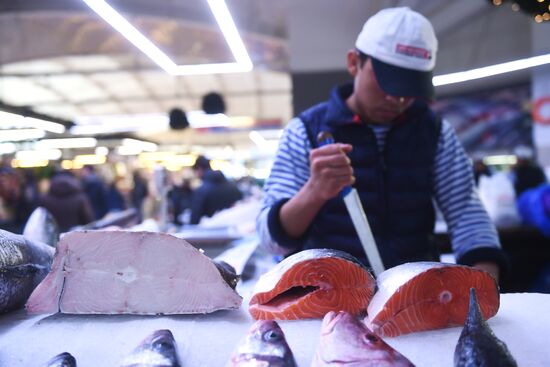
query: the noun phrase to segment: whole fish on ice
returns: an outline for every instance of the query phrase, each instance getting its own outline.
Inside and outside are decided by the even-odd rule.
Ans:
[[[31,214],[25,225],[22,235],[29,240],[36,242],[42,242],[54,247],[56,246],[59,240],[59,227],[53,215],[46,209],[42,207],[37,207]]]
[[[181,363],[178,355],[176,342],[170,330],[157,330],[144,339],[136,349],[129,355],[125,358],[120,367],[180,367]]]
[[[47,363],[45,367],[76,367],[77,365],[76,359],[69,353],[68,352],[64,352],[54,357],[49,361]]]
[[[498,339],[482,316],[479,306],[477,302],[476,292],[473,287],[470,291],[470,298],[468,316],[465,323],[457,344],[454,355],[454,363],[455,367],[517,367],[517,363],[510,353],[505,343]]]
[[[31,241],[23,237],[0,229],[0,313],[7,312],[22,307],[35,288],[49,272],[55,250],[51,247],[43,243]]]
[[[347,366],[352,367],[415,367],[410,361],[376,335],[354,316],[346,312],[335,312],[331,311],[325,315],[322,323],[320,341],[313,360],[311,367]]]
[[[377,281],[378,289],[368,308],[368,326],[377,334],[383,336],[394,336],[417,331],[438,329],[463,325],[468,313],[469,297],[469,288],[475,288],[478,292],[481,310],[486,319],[495,315],[499,308],[500,296],[496,280],[487,272],[467,266],[434,262],[416,262],[399,265],[385,271],[379,275]]]
[[[41,284],[34,291],[28,301],[26,306],[29,313],[47,313],[122,314],[168,314],[207,313],[222,309],[236,309],[240,307],[242,299],[233,288],[235,281],[229,274],[222,274],[214,262],[186,241],[164,233],[117,231],[85,231],[81,232],[70,232],[63,236],[59,243],[51,271]]]
[[[284,333],[276,321],[259,320],[253,324],[245,338],[238,346],[226,367],[296,367],[296,363],[292,352],[286,341]]]
[[[374,279],[365,266],[352,256],[344,252],[330,249],[310,249],[295,254],[283,260],[269,271],[260,277],[253,291],[253,295],[249,304],[249,312],[256,319],[289,319],[320,318],[330,311],[344,310],[356,315],[366,310],[374,292],[375,283]]]

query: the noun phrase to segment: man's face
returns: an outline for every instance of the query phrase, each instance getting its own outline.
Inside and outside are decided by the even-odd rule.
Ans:
[[[354,55],[348,56],[348,69],[355,78],[354,91],[350,101],[352,109],[363,118],[371,122],[383,123],[392,121],[410,106],[415,99],[411,97],[392,96],[385,93],[377,82],[370,57],[361,68],[359,57],[355,52]]]

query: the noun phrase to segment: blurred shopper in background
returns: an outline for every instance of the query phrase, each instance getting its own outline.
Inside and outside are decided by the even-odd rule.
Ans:
[[[94,220],[94,216],[92,208],[88,198],[84,192],[80,181],[67,171],[62,171],[57,173],[51,178],[50,185],[48,192],[40,198],[38,204],[48,210],[56,220],[59,226],[60,232],[65,232],[76,226],[86,224]]]
[[[108,212],[113,212],[125,210],[127,207],[124,197],[121,192],[120,188],[123,181],[121,177],[115,177],[111,183],[108,187],[107,194],[107,202]]]
[[[90,165],[86,165],[80,170],[83,188],[93,208],[94,219],[100,219],[108,213],[107,191],[104,183],[96,173],[94,167]]]
[[[145,199],[149,194],[148,185],[146,180],[144,179],[139,170],[133,171],[133,185],[132,189],[130,193],[130,199],[132,207],[137,208],[138,216],[140,222],[143,218],[143,204]]]
[[[18,220],[17,209],[22,193],[19,178],[14,169],[8,166],[2,166],[0,169],[0,228],[15,233],[21,233],[24,223]]]
[[[353,47],[347,54],[347,68],[355,83],[334,89],[329,100],[305,111],[287,125],[280,141],[278,152],[265,188],[263,207],[257,221],[262,246],[273,253],[285,255],[308,248],[334,248],[348,252],[368,264],[364,251],[339,192],[351,184],[358,190],[384,264],[386,268],[413,261],[439,261],[437,247],[431,242],[435,218],[433,200],[438,204],[448,225],[453,251],[458,263],[474,266],[488,271],[497,278],[508,266],[495,229],[476,194],[471,163],[450,124],[437,117],[426,102],[435,96],[431,74],[436,62],[437,42],[432,25],[424,16],[405,7],[383,9],[366,22]],[[317,139],[319,132],[331,132],[336,144],[319,146]]]
[[[517,158],[517,162],[512,169],[512,179],[517,198],[519,198],[522,193],[529,189],[534,188],[548,181],[542,168],[538,164],[535,159],[533,150],[531,148],[524,146],[520,146],[515,149],[515,154]]]
[[[193,167],[196,176],[202,180],[202,184],[193,192],[191,203],[191,217],[190,224],[198,224],[203,216],[211,217],[216,212],[229,207],[242,198],[242,193],[237,187],[235,183],[228,181],[221,171],[212,170],[208,159],[203,156],[198,156]]]
[[[169,207],[169,211],[171,214],[173,223],[180,225],[184,224],[189,224],[190,218],[187,218],[187,223],[184,221],[182,216],[186,210],[189,211],[191,207],[191,204],[193,191],[191,187],[191,180],[184,178],[180,185],[174,184],[168,193]]]

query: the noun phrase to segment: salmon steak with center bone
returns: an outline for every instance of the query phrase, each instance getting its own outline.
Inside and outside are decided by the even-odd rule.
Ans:
[[[249,311],[253,318],[270,320],[277,319],[282,320],[316,318],[322,318],[327,312],[343,310],[355,315],[365,312],[374,292],[375,280],[364,265],[352,256],[344,252],[330,249],[311,249],[297,253],[283,260],[269,271],[260,277],[253,291],[253,295],[249,303]]]
[[[487,319],[495,315],[498,311],[500,302],[498,285],[496,281],[488,272],[467,266],[434,262],[416,262],[399,265],[387,270],[380,274],[377,279],[378,289],[368,308],[368,314],[367,325],[378,335],[392,337],[418,331],[439,329],[464,325],[468,313],[470,288],[475,288],[478,295],[479,303],[483,317]]]
[[[224,274],[230,270],[225,266],[218,266],[210,259],[186,241],[167,234],[146,232],[114,231],[84,231],[66,233],[59,243],[51,271],[32,293],[26,305],[27,311],[32,313],[111,314],[172,314],[207,313],[222,309],[238,309],[243,299],[235,292],[236,275]]]

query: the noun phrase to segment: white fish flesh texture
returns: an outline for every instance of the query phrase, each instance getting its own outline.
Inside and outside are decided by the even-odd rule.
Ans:
[[[240,307],[242,299],[229,283],[235,284],[228,277],[223,267],[219,267],[210,259],[186,241],[167,234],[146,232],[114,231],[83,231],[66,233],[59,243],[51,272],[35,290],[26,304],[28,313],[114,314],[172,314],[207,313],[222,309],[236,309]]]

